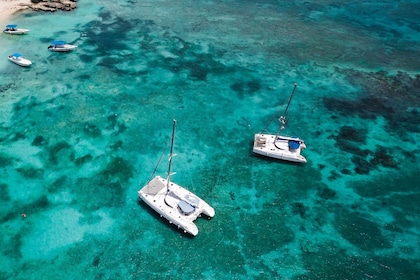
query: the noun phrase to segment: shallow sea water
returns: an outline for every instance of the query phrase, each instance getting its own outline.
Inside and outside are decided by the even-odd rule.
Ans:
[[[419,29],[420,5],[417,1],[384,1],[356,4],[345,1],[240,1],[122,1],[113,3],[83,0],[74,12],[48,14],[26,12],[15,17],[14,22],[32,31],[24,36],[1,35],[0,88],[0,279],[415,279],[420,277],[419,167],[420,97]],[[137,191],[149,180],[170,136],[173,118],[178,120],[173,168],[177,173],[172,179],[207,200],[217,210],[213,220],[198,219],[199,235],[194,238],[182,234],[147,208],[137,197]],[[295,82],[299,84],[290,109],[287,133],[305,139],[308,164],[296,165],[255,156],[252,152],[253,135],[261,130],[280,107],[286,103]],[[47,50],[48,43],[57,38],[79,46],[72,53],[52,53]],[[7,61],[7,55],[18,51],[34,62],[30,68],[24,69]],[[156,172],[165,176],[167,160],[163,160]]]

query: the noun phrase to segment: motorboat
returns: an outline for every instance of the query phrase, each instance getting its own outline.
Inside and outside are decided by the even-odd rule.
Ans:
[[[12,62],[16,64],[21,66],[26,67],[30,66],[32,63],[31,61],[23,57],[22,56],[22,55],[18,53],[14,53],[14,54],[8,56],[8,59]]]
[[[151,180],[142,188],[138,192],[138,196],[142,200],[162,217],[168,220],[170,224],[174,225],[185,233],[195,236],[198,234],[198,228],[194,223],[195,220],[203,214],[209,218],[212,218],[215,214],[215,210],[205,201],[190,191],[171,181],[171,168],[173,155],[174,139],[176,125],[176,121],[174,119],[173,127],[171,151],[169,159],[168,176],[166,179],[160,176],[156,176]]]
[[[28,33],[31,30],[27,29],[17,28],[17,25],[15,24],[8,24],[4,30],[3,31],[4,33],[9,34],[16,35],[20,35]]]
[[[48,47],[48,48],[50,51],[61,52],[67,52],[71,51],[76,48],[77,48],[77,46],[69,44],[68,44],[64,41],[52,41]]]
[[[258,133],[254,135],[253,152],[260,155],[281,160],[302,163],[306,163],[307,161],[305,157],[301,155],[301,151],[306,148],[306,146],[303,140],[297,137],[292,137],[288,136],[280,135],[280,131],[285,128],[288,110],[296,88],[297,84],[295,83],[287,105],[285,110],[283,114],[279,119],[280,123],[276,134],[264,133],[274,119],[276,119],[277,115],[280,110],[274,115],[270,121],[263,130],[263,132]]]

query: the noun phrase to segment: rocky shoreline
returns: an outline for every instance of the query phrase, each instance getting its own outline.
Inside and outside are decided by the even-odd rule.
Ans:
[[[77,8],[77,0],[31,0],[31,4],[27,6],[34,11],[38,11],[53,12],[58,11],[56,10],[70,11],[76,8]]]

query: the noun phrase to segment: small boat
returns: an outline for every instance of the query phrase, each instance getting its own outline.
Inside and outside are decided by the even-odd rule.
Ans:
[[[175,183],[171,182],[171,169],[173,154],[174,141],[176,125],[176,119],[173,123],[172,142],[170,155],[169,159],[168,176],[166,179],[159,176],[155,177],[151,180],[142,188],[138,192],[138,197],[163,217],[183,231],[194,236],[198,235],[198,229],[194,222],[202,213],[211,219],[215,214],[215,210],[206,202],[193,193]]]
[[[8,56],[8,59],[12,62],[16,64],[21,66],[26,67],[30,66],[32,63],[31,61],[27,59],[22,57],[22,55],[18,53],[14,53],[14,54]]]
[[[67,43],[64,41],[52,41],[48,47],[48,48],[50,51],[61,52],[68,52],[73,50],[73,49],[77,48],[77,46],[69,44],[65,44]]]
[[[301,155],[301,151],[306,148],[306,146],[303,140],[297,137],[292,137],[280,135],[280,130],[284,129],[286,122],[287,113],[296,88],[298,84],[295,83],[287,105],[283,115],[279,117],[280,124],[276,134],[264,133],[273,120],[275,119],[279,111],[277,112],[263,130],[263,131],[254,135],[254,139],[253,150],[254,153],[272,158],[288,161],[301,163],[305,163],[307,162],[306,158]]]
[[[15,24],[10,24],[5,26],[7,27],[2,31],[7,34],[20,35],[25,34],[30,31],[29,29],[25,29],[17,28],[17,25]]]

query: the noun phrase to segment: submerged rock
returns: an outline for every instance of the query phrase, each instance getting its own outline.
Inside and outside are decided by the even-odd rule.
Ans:
[[[76,0],[31,0],[31,4],[28,5],[28,7],[35,11],[55,12],[57,10],[70,11],[78,7],[77,6]]]

